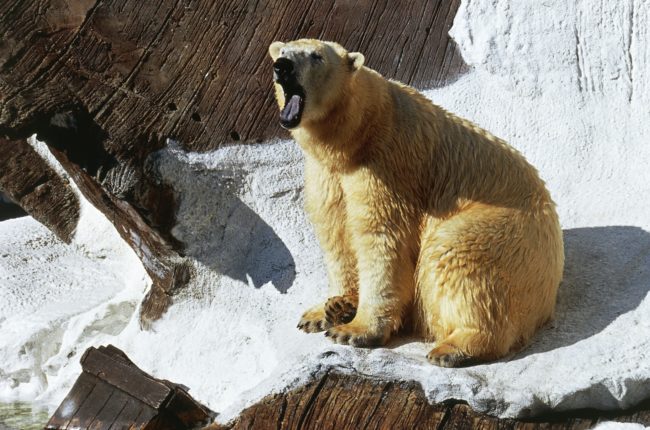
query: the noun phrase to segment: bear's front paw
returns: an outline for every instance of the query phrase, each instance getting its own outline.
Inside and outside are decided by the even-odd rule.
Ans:
[[[333,324],[327,321],[323,305],[319,305],[310,309],[303,314],[299,323],[298,322],[297,328],[308,333],[320,332],[332,327]]]
[[[461,367],[470,364],[471,358],[463,353],[456,347],[447,343],[443,343],[431,350],[427,356],[428,361],[433,364],[442,367]]]
[[[334,326],[349,323],[354,319],[357,310],[356,306],[357,302],[357,298],[352,296],[334,296],[329,298],[325,304],[324,309],[326,315],[326,319],[330,324]]]
[[[329,329],[325,332],[325,336],[330,337],[335,343],[350,345],[360,347],[370,347],[383,345],[387,341],[387,336],[380,332],[374,330],[370,330],[367,325],[354,321],[350,323],[333,327]]]

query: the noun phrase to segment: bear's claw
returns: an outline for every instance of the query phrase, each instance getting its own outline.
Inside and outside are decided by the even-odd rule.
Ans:
[[[322,306],[317,307],[313,308],[304,313],[299,322],[297,328],[305,332],[310,333],[322,332],[333,326],[327,320]]]
[[[352,296],[333,296],[328,299],[324,306],[325,316],[326,319],[330,324],[335,325],[347,324],[353,320],[356,314],[356,298]]]
[[[326,321],[322,320],[314,321],[305,321],[301,320],[297,326],[297,328],[308,333],[312,333],[319,332],[326,330],[329,325]]]

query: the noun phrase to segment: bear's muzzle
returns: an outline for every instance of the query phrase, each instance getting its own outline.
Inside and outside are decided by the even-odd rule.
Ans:
[[[278,83],[282,84],[288,82],[290,79],[295,78],[294,66],[292,61],[286,58],[280,58],[273,63],[274,76],[274,80]]]

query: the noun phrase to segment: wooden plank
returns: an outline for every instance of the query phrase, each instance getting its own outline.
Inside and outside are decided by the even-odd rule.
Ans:
[[[146,405],[132,397],[129,396],[126,403],[118,415],[115,417],[113,422],[109,428],[109,430],[130,430],[140,415],[146,410],[153,410],[150,406]]]
[[[145,428],[154,417],[159,416],[156,422],[158,426],[164,425],[173,428],[193,428],[207,423],[214,417],[214,413],[197,402],[179,385],[168,381],[158,381],[139,369],[121,350],[110,345],[97,348],[91,347],[86,350],[81,360],[83,371],[75,386],[52,419],[50,428],[80,427],[95,430],[104,430],[120,428]]]
[[[98,413],[94,420],[88,424],[88,430],[108,430],[114,422],[126,405],[130,397],[125,393],[120,390],[114,389],[112,392],[110,397],[102,409]]]
[[[93,389],[84,400],[80,407],[73,417],[70,421],[66,429],[79,429],[86,428],[96,418],[98,414],[104,407],[111,396],[114,390],[112,386],[102,381],[98,381]]]
[[[157,428],[148,426],[150,423],[155,424],[157,422],[151,423],[158,414],[159,416],[159,411],[147,406],[143,408],[138,416],[134,421],[130,429],[137,430],[146,430],[150,429],[154,430],[158,430]]]
[[[68,425],[87,397],[99,381],[96,377],[88,374],[82,373],[77,380],[65,398],[54,413],[46,425],[45,429],[66,429]]]
[[[111,344],[103,345],[96,348],[101,352],[107,355],[116,360],[121,361],[125,364],[135,366],[135,365],[128,357],[125,353]]]
[[[155,409],[159,409],[169,398],[173,390],[164,384],[153,379],[136,367],[114,359],[96,349],[91,347],[86,352],[81,360],[82,367],[84,371],[94,375],[105,381],[111,385],[118,388]]]

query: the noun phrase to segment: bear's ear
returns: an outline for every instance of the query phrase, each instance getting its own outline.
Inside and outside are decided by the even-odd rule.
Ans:
[[[274,62],[280,55],[280,52],[282,48],[283,48],[285,44],[284,43],[279,41],[274,41],[269,47],[269,53]]]
[[[355,71],[358,70],[363,66],[365,59],[364,55],[359,52],[352,52],[347,54],[348,61],[349,67],[350,65],[351,70]]]

